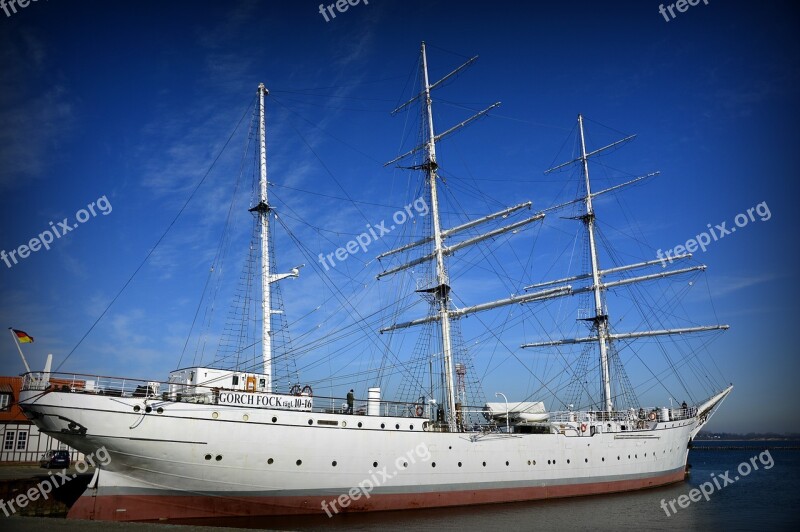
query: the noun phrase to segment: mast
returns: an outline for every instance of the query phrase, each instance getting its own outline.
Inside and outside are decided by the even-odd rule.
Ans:
[[[259,201],[257,209],[261,231],[261,265],[262,307],[262,345],[263,373],[267,376],[265,392],[272,392],[272,368],[271,317],[272,311],[271,304],[270,281],[269,218],[270,209],[267,196],[266,134],[265,129],[265,96],[269,93],[262,82],[258,87],[259,103],[259,164],[260,168],[259,189]]]
[[[592,320],[596,328],[600,354],[601,384],[603,395],[603,403],[605,411],[609,412],[613,410],[608,359],[608,316],[604,313],[602,298],[600,276],[594,230],[595,218],[593,209],[591,189],[582,115],[578,114],[578,120],[581,149],[581,159],[586,191],[586,197],[585,201],[586,213],[583,218],[588,233],[591,264],[591,272],[593,283],[593,293],[595,308],[595,314]]]
[[[392,114],[408,108],[410,104],[417,101],[424,102],[425,138],[424,143],[386,163],[385,167],[422,151],[425,155],[424,163],[410,168],[424,171],[431,202],[432,235],[381,254],[380,259],[432,242],[433,252],[377,274],[378,279],[403,271],[415,265],[435,260],[435,286],[419,291],[433,295],[436,312],[428,317],[404,323],[397,323],[381,329],[382,333],[438,320],[442,338],[442,354],[446,396],[445,400],[447,422],[450,431],[458,431],[456,408],[456,397],[451,329],[451,320],[469,313],[484,310],[484,306],[454,310],[450,309],[450,287],[444,258],[464,248],[517,229],[544,218],[544,214],[537,214],[522,220],[451,245],[445,245],[445,240],[483,223],[507,216],[521,210],[530,208],[531,202],[526,202],[449,229],[442,229],[438,203],[437,180],[436,142],[484,116],[501,103],[497,102],[441,133],[437,135],[433,124],[431,90],[442,86],[444,81],[453,77],[476,61],[476,55],[432,85],[429,80],[426,47],[424,41],[421,45],[422,76],[423,86],[421,92],[394,110]],[[526,301],[540,298],[541,293],[523,295]],[[504,300],[501,304],[522,303],[517,299]]]
[[[601,386],[603,407],[606,412],[613,411],[608,353],[610,344],[617,340],[700,333],[711,331],[726,330],[730,327],[725,324],[620,333],[611,333],[603,301],[603,291],[617,287],[660,279],[707,269],[702,265],[626,278],[603,283],[604,276],[665,264],[660,260],[652,260],[610,268],[605,270],[600,269],[595,236],[595,214],[592,201],[594,197],[629,186],[658,174],[654,172],[598,192],[592,192],[588,164],[590,158],[634,139],[636,135],[631,135],[603,147],[587,153],[582,115],[578,115],[578,124],[581,152],[579,157],[546,170],[545,175],[580,162],[586,190],[586,196],[546,209],[554,211],[582,200],[585,205],[585,214],[577,218],[585,223],[588,232],[591,272],[555,280],[542,282],[525,287],[525,291],[533,289],[540,290],[525,296],[517,296],[512,299],[530,302],[591,292],[594,300],[595,312],[588,320],[593,322],[595,334],[580,338],[567,338],[522,344],[521,348],[537,348],[597,342],[600,349]],[[544,287],[591,278],[591,286],[574,288],[570,285],[542,290]],[[688,253],[674,258],[687,260],[693,256]]]
[[[266,137],[265,114],[265,98],[269,93],[262,82],[258,87],[259,123],[259,202],[248,211],[257,213],[260,230],[261,264],[261,294],[262,328],[261,334],[262,348],[263,372],[266,378],[264,392],[272,392],[273,387],[272,370],[272,330],[271,315],[282,311],[272,309],[271,294],[271,284],[286,278],[298,278],[301,265],[294,268],[289,273],[279,274],[271,274],[271,259],[269,218],[273,209],[268,204],[267,186]]]
[[[437,301],[442,341],[442,348],[447,398],[447,414],[450,431],[456,431],[455,393],[453,382],[452,344],[449,309],[449,293],[450,289],[445,267],[436,182],[437,174],[435,139],[430,92],[425,42],[421,43],[422,64],[424,81],[424,93],[428,131],[428,140],[426,148],[426,160],[423,166],[425,171],[430,193],[434,250],[436,266],[436,276],[437,286],[433,289]]]

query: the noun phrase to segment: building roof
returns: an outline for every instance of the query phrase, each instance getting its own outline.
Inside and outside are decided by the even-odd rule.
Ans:
[[[7,393],[11,395],[10,406],[8,409],[0,410],[0,423],[13,421],[14,422],[26,422],[28,420],[16,403],[18,402],[22,384],[22,377],[18,376],[0,376],[0,393]]]

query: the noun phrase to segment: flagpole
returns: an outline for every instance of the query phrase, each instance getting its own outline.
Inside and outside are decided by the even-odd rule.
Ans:
[[[12,328],[9,328],[10,333],[14,340],[24,365],[27,371],[27,373],[31,373],[31,370],[22,351],[17,337]]]

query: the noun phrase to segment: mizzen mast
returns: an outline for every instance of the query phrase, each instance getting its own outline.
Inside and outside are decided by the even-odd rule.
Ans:
[[[261,264],[261,294],[262,328],[261,334],[262,348],[263,372],[266,378],[264,392],[272,392],[273,385],[272,378],[272,328],[271,319],[272,315],[281,311],[272,309],[270,284],[286,278],[295,278],[299,276],[298,268],[294,268],[290,273],[282,274],[271,274],[270,226],[269,222],[272,209],[268,202],[267,162],[266,151],[265,98],[269,93],[262,82],[258,87],[259,125],[259,201],[254,207],[250,208],[250,212],[257,213],[260,230]]]

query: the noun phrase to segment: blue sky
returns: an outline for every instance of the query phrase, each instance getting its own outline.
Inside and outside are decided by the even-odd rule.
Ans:
[[[443,201],[444,225],[456,225],[458,206],[474,217],[530,199],[540,209],[570,198],[577,183],[574,172],[543,176],[545,168],[572,157],[576,115],[586,115],[590,149],[635,132],[638,139],[603,159],[594,174],[598,188],[658,169],[661,176],[596,203],[608,239],[634,234],[639,241],[616,248],[622,261],[648,260],[716,225],[765,202],[771,214],[714,243],[694,258],[707,266],[679,307],[695,323],[729,323],[732,330],[712,338],[702,353],[736,389],[708,428],[715,430],[800,432],[795,377],[800,366],[791,333],[798,294],[796,232],[790,215],[798,190],[795,166],[798,108],[797,12],[789,3],[703,2],[666,22],[655,2],[472,2],[375,0],[354,6],[327,23],[314,2],[34,2],[10,16],[0,13],[0,60],[4,80],[0,92],[0,249],[9,252],[103,196],[111,207],[10,268],[0,262],[0,323],[27,331],[37,339],[25,348],[32,366],[40,368],[50,352],[58,365],[96,320],[168,227],[250,106],[259,81],[268,86],[269,165],[272,202],[312,256],[329,253],[414,199],[420,176],[381,165],[415,144],[414,114],[390,117],[388,112],[411,95],[420,42],[428,41],[431,76],[436,80],[475,54],[479,62],[437,93],[435,121],[440,131],[498,100],[500,109],[440,145],[439,158],[448,181]],[[177,366],[227,212],[245,138],[240,128],[184,212],[138,274],[62,368],[67,371],[160,378]],[[567,275],[557,253],[574,241],[576,225],[555,219],[504,241],[487,271],[511,263],[506,280],[496,285],[482,276],[480,251],[456,257],[451,271],[461,306],[506,296],[522,283]],[[498,390],[519,401],[537,389],[537,376],[554,375],[554,361],[515,347],[545,336],[527,321],[504,330],[506,350],[493,348],[480,330],[515,320],[508,311],[462,324],[466,339],[476,339],[474,359],[489,398]],[[377,309],[376,299],[401,292],[388,283],[370,287],[379,268],[373,257],[411,235],[408,226],[340,264],[330,278],[365,315]],[[336,298],[316,267],[308,263],[301,278],[283,285],[288,320],[303,334],[320,324],[333,328],[338,307],[311,312]],[[311,368],[336,346],[324,345],[298,362],[306,380],[317,382],[331,368],[353,374],[375,367],[381,342],[363,330],[358,344]],[[575,310],[548,305],[540,322],[575,332]],[[309,260],[286,236],[277,235],[282,270]],[[2,374],[19,374],[23,368],[10,337],[0,350]],[[620,330],[637,330],[623,297],[612,316]],[[646,386],[638,390],[646,404],[665,403],[668,391]],[[408,355],[414,342],[409,338],[392,346],[398,356]],[[628,369],[635,383],[649,374],[634,361]],[[351,383],[339,380],[324,391],[342,395]],[[670,293],[688,287],[685,277],[665,289]],[[370,383],[367,378],[352,377],[362,393]],[[425,310],[418,304],[402,316],[416,317]]]

